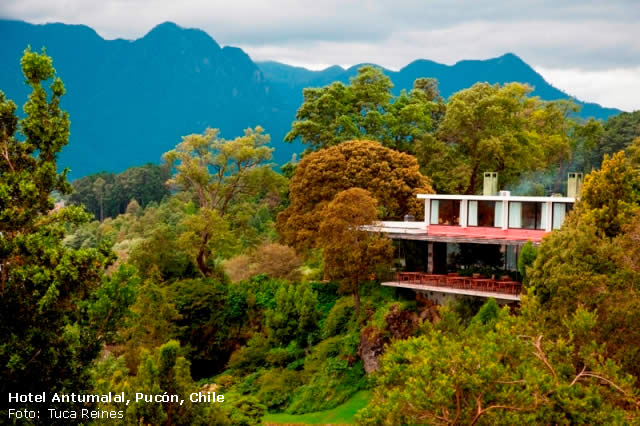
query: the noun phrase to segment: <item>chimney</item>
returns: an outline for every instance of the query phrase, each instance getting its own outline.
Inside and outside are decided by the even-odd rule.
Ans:
[[[487,196],[488,195],[498,195],[498,172],[484,172],[483,191],[483,195]]]
[[[572,172],[568,174],[567,189],[567,197],[574,198],[579,198],[581,190],[583,181],[583,173]]]

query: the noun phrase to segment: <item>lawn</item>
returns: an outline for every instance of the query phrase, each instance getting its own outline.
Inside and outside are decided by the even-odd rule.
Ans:
[[[354,423],[354,417],[357,411],[366,406],[371,396],[370,391],[363,390],[358,392],[346,402],[330,410],[309,413],[296,415],[280,413],[274,414],[268,414],[262,419],[265,424],[324,424],[350,424]]]

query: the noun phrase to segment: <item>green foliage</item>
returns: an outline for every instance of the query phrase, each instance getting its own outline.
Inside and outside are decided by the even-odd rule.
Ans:
[[[523,172],[542,170],[567,158],[569,154],[569,127],[565,117],[573,107],[565,102],[543,102],[536,98],[528,96],[533,88],[519,83],[508,83],[503,86],[477,83],[470,88],[462,90],[452,95],[447,104],[446,114],[439,126],[435,137],[429,135],[417,141],[415,150],[423,172],[432,178],[436,192],[448,193],[477,194],[481,189],[482,172],[495,171],[499,173],[501,187],[517,182]]]
[[[141,359],[141,353],[145,350],[150,351],[177,336],[178,329],[176,323],[180,317],[166,288],[159,286],[159,281],[149,278],[139,288],[137,300],[131,307],[131,314],[120,328],[120,334],[123,345],[122,354],[129,371],[135,374]]]
[[[24,107],[25,116],[21,120],[15,115],[16,105],[0,93],[0,304],[0,367],[2,374],[0,389],[1,393],[74,392],[79,393],[87,389],[87,367],[100,349],[100,341],[113,335],[113,328],[126,312],[127,304],[132,301],[135,284],[126,282],[130,277],[126,271],[121,271],[111,279],[103,279],[102,271],[113,259],[108,247],[102,244],[92,249],[71,249],[62,244],[67,225],[79,224],[87,221],[89,216],[79,207],[63,208],[55,211],[51,193],[56,190],[60,195],[68,194],[71,188],[66,179],[66,170],[58,175],[56,160],[61,149],[67,144],[69,133],[69,116],[60,109],[60,101],[65,92],[64,84],[55,74],[51,58],[44,53],[39,54],[26,48],[21,63],[26,80],[32,91]],[[0,413],[4,418],[8,400],[0,402]],[[21,406],[27,409],[40,409],[31,403]],[[42,86],[47,79],[50,83],[48,90]],[[113,304],[108,299],[110,294],[114,297]]]
[[[314,150],[337,145],[345,141],[356,139],[364,139],[377,140],[385,146],[402,151],[410,151],[412,143],[423,135],[432,131],[436,120],[445,109],[437,89],[437,82],[432,79],[417,79],[408,95],[404,90],[395,98],[391,92],[393,86],[390,79],[379,69],[369,66],[359,67],[357,76],[353,77],[348,85],[339,82],[320,88],[304,88],[304,101],[298,111],[290,131],[285,137],[285,141],[291,142],[298,138]]]
[[[270,159],[273,150],[265,145],[269,142],[269,136],[264,134],[262,128],[258,126],[254,129],[246,129],[244,135],[233,140],[226,140],[219,138],[217,129],[207,129],[203,135],[195,134],[184,137],[182,142],[163,156],[170,169],[175,169],[175,173],[168,183],[179,189],[190,191],[198,201],[200,208],[198,212],[186,219],[182,225],[187,229],[180,242],[190,252],[202,274],[206,277],[214,276],[215,268],[211,267],[212,255],[225,256],[232,234],[225,235],[230,229],[225,220],[231,215],[231,227],[253,221],[246,214],[247,207],[255,208],[257,203],[248,203],[253,198],[275,198],[278,206],[280,196],[284,194],[283,184],[287,180],[273,171],[264,163]],[[264,232],[270,217],[269,211],[259,207],[255,213],[252,226],[239,226],[237,231],[246,246],[256,241],[256,232],[246,232],[252,230]]]
[[[294,339],[303,346],[308,345],[313,338],[312,336],[317,327],[317,323],[320,314],[317,310],[317,296],[308,284],[301,284],[297,285],[289,284],[285,284],[280,287],[275,295],[275,307],[266,312],[266,327],[268,328],[270,337],[277,344],[286,345]]]
[[[518,271],[520,272],[524,284],[528,284],[528,270],[533,264],[536,258],[537,254],[537,248],[529,241],[521,247],[519,257],[517,263]]]
[[[365,390],[357,392],[344,403],[339,405],[332,409],[322,411],[296,415],[282,413],[266,414],[263,421],[268,424],[276,423],[279,424],[352,424],[356,414],[359,410],[366,406],[370,398],[370,392]]]
[[[165,184],[170,175],[167,167],[150,164],[138,167],[132,167],[119,174],[108,173],[104,172],[83,177],[72,182],[73,192],[67,199],[72,204],[82,205],[97,218],[101,218],[101,210],[104,217],[114,217],[120,214],[127,213],[127,207],[132,200],[136,200],[140,207],[144,208],[151,202],[158,202],[170,194]]]
[[[615,153],[628,148],[634,139],[640,137],[640,111],[624,112],[611,117],[604,123],[604,132],[597,151],[599,161],[603,159],[605,155],[611,156]]]
[[[172,400],[165,402],[149,402],[141,401],[133,402],[127,407],[119,407],[126,410],[125,424],[159,424],[163,423],[181,425],[231,424],[225,413],[217,404],[194,403],[188,398],[191,393],[201,391],[192,379],[189,370],[189,363],[181,353],[180,346],[177,341],[171,340],[152,352],[144,351],[136,376],[130,379],[132,390],[149,395],[177,395],[183,402]]]
[[[254,334],[251,339],[249,339],[245,346],[243,346],[232,354],[229,360],[228,365],[232,370],[240,372],[246,372],[254,370],[266,364],[266,358],[271,348],[269,341],[263,334]]]
[[[595,171],[586,176],[581,195],[579,207],[583,216],[607,236],[612,237],[620,233],[623,227],[630,222],[632,217],[638,210],[640,199],[640,175],[631,166],[625,157],[624,150],[615,154],[610,158],[605,154],[601,170]]]
[[[616,423],[638,414],[630,380],[611,362],[601,360],[599,346],[590,345],[589,351],[580,352],[579,361],[575,362],[568,356],[573,350],[573,331],[567,340],[545,341],[542,335],[535,337],[537,324],[509,316],[508,311],[502,310],[495,319],[486,325],[479,320],[457,334],[432,328],[427,334],[394,343],[384,354],[381,367],[375,378],[373,397],[366,409],[357,414],[356,421],[368,424],[414,424],[423,422],[469,424],[480,422],[490,424],[528,424],[577,422]],[[571,330],[588,326],[584,322],[579,326],[572,326]]]
[[[484,325],[490,325],[494,323],[498,319],[500,308],[498,304],[495,299],[490,298],[481,308],[473,319],[472,321],[478,322]]]
[[[324,326],[322,332],[322,338],[328,338],[341,334],[347,329],[350,322],[355,319],[355,308],[353,299],[349,298],[341,298],[332,308],[328,314],[324,322]]]
[[[256,396],[260,402],[266,406],[271,411],[277,411],[281,410],[288,405],[293,393],[297,387],[301,385],[300,373],[289,369],[274,369],[268,371],[257,380],[255,384],[259,390],[257,391]]]
[[[244,395],[241,396],[229,395],[229,402],[231,406],[227,411],[229,415],[229,419],[232,425],[245,426],[253,426],[262,424],[262,419],[266,411],[266,407],[260,403],[258,399],[252,396]]]
[[[241,333],[241,326],[246,321],[247,309],[246,296],[238,289],[210,279],[193,279],[180,281],[173,283],[170,288],[173,300],[180,317],[176,324],[180,328],[179,338],[189,355],[192,365],[192,371],[195,377],[205,377],[220,372],[238,342],[242,340]]]

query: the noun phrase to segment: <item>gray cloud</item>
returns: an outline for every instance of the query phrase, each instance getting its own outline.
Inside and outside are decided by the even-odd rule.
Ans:
[[[105,0],[97,1],[75,0],[1,0],[0,16],[36,23],[59,22],[89,25],[105,38],[138,38],[158,23],[169,20],[186,27],[197,27],[206,31],[221,44],[241,46],[256,60],[270,59],[318,68],[324,65],[370,62],[397,69],[418,58],[426,58],[445,63],[453,63],[461,59],[486,58],[513,51],[538,69],[578,72],[585,76],[625,70],[636,76],[640,69],[640,0],[581,1],[535,0],[512,1],[508,0],[395,0],[282,0],[278,1],[234,0]]]

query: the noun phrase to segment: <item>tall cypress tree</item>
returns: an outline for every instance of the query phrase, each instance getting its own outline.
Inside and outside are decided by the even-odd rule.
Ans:
[[[107,248],[73,250],[62,245],[66,225],[87,221],[90,216],[79,207],[54,208],[52,192],[69,193],[71,188],[66,179],[67,170],[57,173],[57,155],[68,141],[70,123],[68,114],[60,109],[60,100],[66,91],[62,81],[57,77],[50,56],[27,49],[21,61],[22,70],[32,91],[24,107],[24,119],[16,116],[16,105],[0,92],[0,396],[0,417],[7,419],[7,408],[42,410],[40,422],[50,423],[43,404],[8,404],[7,393],[80,392],[86,385],[85,368],[101,348],[101,337],[122,311],[122,306],[114,310],[115,301],[120,302],[118,294],[129,300],[136,295],[130,291],[119,292],[126,287],[127,279],[105,280],[102,272],[111,257]],[[100,297],[101,293],[116,295],[115,299]],[[103,291],[111,285],[116,292]],[[49,82],[48,90],[42,86]]]

